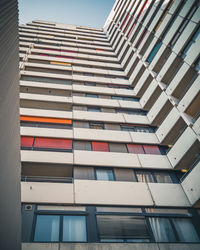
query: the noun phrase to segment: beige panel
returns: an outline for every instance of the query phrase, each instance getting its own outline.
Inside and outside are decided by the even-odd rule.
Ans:
[[[74,119],[89,120],[103,121],[114,122],[124,122],[124,119],[122,114],[116,114],[95,112],[91,112],[77,111],[73,111],[73,117]]]
[[[118,181],[126,181],[131,182],[136,181],[136,179],[134,173],[132,169],[128,169],[114,168],[115,179]]]
[[[87,111],[87,107],[85,106],[73,106],[73,111],[77,111],[75,110],[80,111]]]
[[[91,150],[91,143],[87,141],[73,141],[73,149],[76,150]]]
[[[124,114],[124,116],[125,122],[129,123],[142,124],[150,124],[149,120],[148,120],[147,116],[138,115],[134,115]]]
[[[109,113],[115,113],[115,109],[113,108],[108,108],[102,107],[101,110],[102,112]]]
[[[164,206],[179,207],[190,206],[190,204],[180,184],[176,184],[156,183],[148,183],[150,191],[152,195],[154,201],[156,206]]]
[[[138,154],[138,157],[141,164],[142,168],[147,168],[164,169],[172,169],[172,167],[166,155],[150,155],[142,154]]]
[[[82,206],[59,206],[43,205],[38,205],[37,208],[37,210],[51,210],[53,211],[57,210],[62,211],[86,211],[86,207]]]
[[[20,86],[36,87],[41,88],[53,89],[66,90],[72,90],[72,85],[56,84],[50,83],[46,83],[44,84],[43,82],[39,82],[29,81],[20,80]]]
[[[126,144],[116,143],[109,143],[109,146],[110,152],[120,152],[127,153],[127,151]]]
[[[56,203],[65,204],[70,204],[74,202],[73,185],[74,184],[64,183],[52,183],[32,182],[22,182],[21,185],[21,200],[22,202],[41,203],[53,203],[58,204]]]
[[[21,161],[24,162],[32,162],[51,163],[58,163],[69,164],[73,164],[73,153],[65,152],[56,152],[40,151],[25,150],[21,150]]]
[[[50,243],[22,243],[22,250],[59,250],[60,246],[59,248],[59,243],[52,243],[54,244]]]
[[[86,151],[81,151],[75,150],[74,153],[74,164],[98,166],[111,167],[111,166],[116,167],[140,167],[140,163],[139,163],[137,155],[135,154],[107,152]]]
[[[73,121],[73,127],[76,128],[89,128],[89,123],[85,121]]]
[[[146,183],[124,182],[97,181],[75,180],[74,184],[75,188],[75,203],[82,204],[96,204],[117,205],[153,205],[153,203],[149,192]]]
[[[72,112],[68,111],[58,111],[52,110],[38,109],[24,108],[20,108],[20,113],[21,115],[38,116],[44,117],[61,118],[66,118],[71,119],[72,117]]]
[[[181,184],[188,198],[192,205],[200,199],[200,187],[199,183],[200,177],[200,161],[194,168],[187,176],[183,181]]]
[[[132,138],[132,142],[137,143],[143,143],[158,144],[159,142],[159,141],[155,134],[154,133],[150,133],[136,132],[130,132],[131,138]]]
[[[74,170],[74,179],[90,180],[94,180],[95,179],[94,176],[94,168],[92,167],[76,167],[75,165]]]
[[[196,135],[190,127],[189,126],[179,138],[171,149],[168,153],[167,155],[170,161],[173,166],[177,166],[176,165],[192,146],[195,142],[197,138],[196,139]]]
[[[20,130],[21,135],[26,136],[35,136],[44,137],[61,138],[73,138],[72,132],[73,131],[69,129],[65,129],[45,128],[27,127],[21,127]]]
[[[118,124],[109,124],[107,123],[103,126],[105,126],[105,129],[110,130],[119,130],[117,131],[121,130],[120,127],[120,125]]]
[[[135,101],[131,101],[119,100],[119,103],[120,107],[125,108],[141,109],[141,104],[139,102]]]
[[[108,141],[127,142],[131,142],[131,138],[129,133],[124,131],[112,131],[108,130],[90,129],[75,128],[73,129],[74,137],[75,139],[88,140],[97,140]]]

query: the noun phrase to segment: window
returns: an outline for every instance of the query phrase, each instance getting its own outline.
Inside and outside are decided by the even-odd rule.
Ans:
[[[91,129],[104,129],[104,124],[101,122],[89,122],[89,125]]]
[[[152,183],[151,182],[153,183],[155,182],[154,180],[153,173],[149,171],[136,171],[136,175],[138,183],[139,182],[145,182],[150,183],[148,182]]]
[[[200,239],[190,218],[165,218],[153,217],[155,218],[150,217],[149,219],[150,223],[154,236],[156,242],[199,242]]]
[[[48,241],[52,242],[59,241],[59,228],[60,220],[59,216],[55,215],[37,215],[36,225],[35,230],[34,241],[41,242],[48,242]]]
[[[68,216],[63,216],[63,231],[62,240],[65,242],[86,242],[86,220],[85,216],[74,216],[66,215]]]
[[[120,127],[121,127],[121,131],[125,131],[136,132],[151,133],[154,133],[154,129],[151,127],[137,125],[121,124]]]
[[[158,217],[152,218],[153,217],[149,218],[150,223],[155,239],[156,242],[176,242],[177,240],[173,231],[172,225],[171,224],[168,218],[156,218]]]
[[[96,180],[110,181],[114,181],[114,177],[113,170],[111,169],[107,169],[97,168],[96,171]]]
[[[173,218],[172,220],[174,224],[176,230],[180,241],[183,242],[199,242],[199,237],[190,219],[184,218]]]
[[[154,172],[154,174],[155,178],[158,183],[171,183],[173,182],[171,177],[169,173],[163,172]],[[176,178],[174,175],[174,182],[177,182]]]
[[[36,222],[34,238],[35,243],[36,242],[59,242],[61,237],[61,241],[66,242],[85,242],[87,241],[86,230],[86,220],[85,216],[66,215],[62,216],[58,215],[37,215]],[[60,229],[62,224],[62,230]]]
[[[134,89],[132,87],[125,85],[109,84],[108,83],[108,87],[111,88],[125,89]]]
[[[182,53],[182,58],[185,58],[187,56],[188,52],[192,46],[196,43],[200,35],[200,28],[198,28],[194,34],[185,47],[185,48]]]
[[[92,73],[83,72],[83,75],[86,76],[94,76],[94,74]]]
[[[96,86],[96,83],[87,82],[89,83],[85,82],[84,85],[87,86]]]
[[[159,171],[155,171],[139,170],[135,171],[135,172],[137,179],[138,182],[143,182],[160,183],[177,183],[177,179],[174,173],[169,174],[169,172]],[[172,174],[173,178],[172,180],[171,176]]]
[[[86,97],[97,98],[98,98],[98,95],[96,94],[86,94]]]
[[[133,97],[129,97],[115,96],[111,96],[111,99],[121,100],[128,101],[138,101],[138,98]]]
[[[162,42],[160,41],[156,43],[156,44],[149,55],[147,59],[147,62],[150,64],[154,58],[160,48],[162,44]]]
[[[97,215],[97,221],[99,236],[101,242],[149,242],[149,236],[145,219],[143,216],[131,216],[109,215]]]
[[[126,109],[121,109],[117,108],[114,110],[118,113],[123,113],[133,115],[146,115],[146,111],[140,110]]]
[[[92,142],[92,150],[94,151],[98,151],[109,152],[109,147],[108,143],[104,142]]]
[[[92,112],[101,112],[101,108],[100,107],[88,106],[87,109],[87,111]]]

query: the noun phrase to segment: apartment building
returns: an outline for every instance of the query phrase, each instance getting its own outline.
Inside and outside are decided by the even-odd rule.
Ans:
[[[23,249],[99,249],[104,250],[115,249],[199,249],[200,233],[200,193],[199,180],[200,176],[199,149],[199,121],[199,20],[200,14],[199,1],[161,0],[130,0],[124,1],[118,0],[113,7],[103,29],[41,21],[35,21],[19,27],[20,45],[20,109],[22,177],[21,185],[22,193],[22,233]]]

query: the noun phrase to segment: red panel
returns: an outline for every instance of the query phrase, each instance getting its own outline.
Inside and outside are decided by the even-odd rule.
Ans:
[[[41,148],[46,148],[63,149],[72,149],[72,140],[68,139],[52,138],[37,137],[39,138],[35,138],[35,140],[34,147]]]
[[[125,28],[123,32],[124,34],[128,28],[130,24],[133,19],[133,17],[132,15],[130,19],[129,19],[128,23]]]
[[[50,55],[44,54],[38,54],[41,56],[48,56]]]
[[[158,147],[159,146],[153,145],[143,145],[145,153],[148,154],[155,154],[160,155],[161,153]]]
[[[139,18],[143,11],[148,1],[149,0],[146,0],[144,4],[137,17],[138,18]]]
[[[135,26],[136,22],[134,22],[131,27],[130,31],[128,32],[128,36],[129,38]]]
[[[100,151],[109,152],[109,148],[108,143],[102,142],[92,142],[92,150],[95,151]]]
[[[122,29],[129,15],[129,13],[128,13],[125,18],[120,28],[121,29]]]
[[[34,137],[29,137],[21,136],[21,147],[32,147],[33,145]]]
[[[144,151],[142,145],[132,144],[127,144],[128,152],[131,153],[140,154],[144,154]]]

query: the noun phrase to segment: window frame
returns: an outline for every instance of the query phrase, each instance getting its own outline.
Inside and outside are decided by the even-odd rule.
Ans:
[[[43,210],[37,210],[34,212],[33,225],[31,235],[31,242],[36,243],[87,243],[88,241],[88,225],[87,219],[88,215],[87,211],[69,211]],[[59,216],[59,222],[58,241],[35,241],[34,239],[36,230],[36,226],[37,218],[38,215],[44,215],[42,216],[51,215]],[[63,241],[63,217],[65,216],[84,216],[85,218],[86,241]]]
[[[95,167],[94,170],[94,177],[96,181],[116,181],[116,179],[115,172],[113,168],[108,168],[110,167],[106,168],[100,167]],[[107,170],[112,171],[113,180],[98,180],[97,177],[97,170]]]

